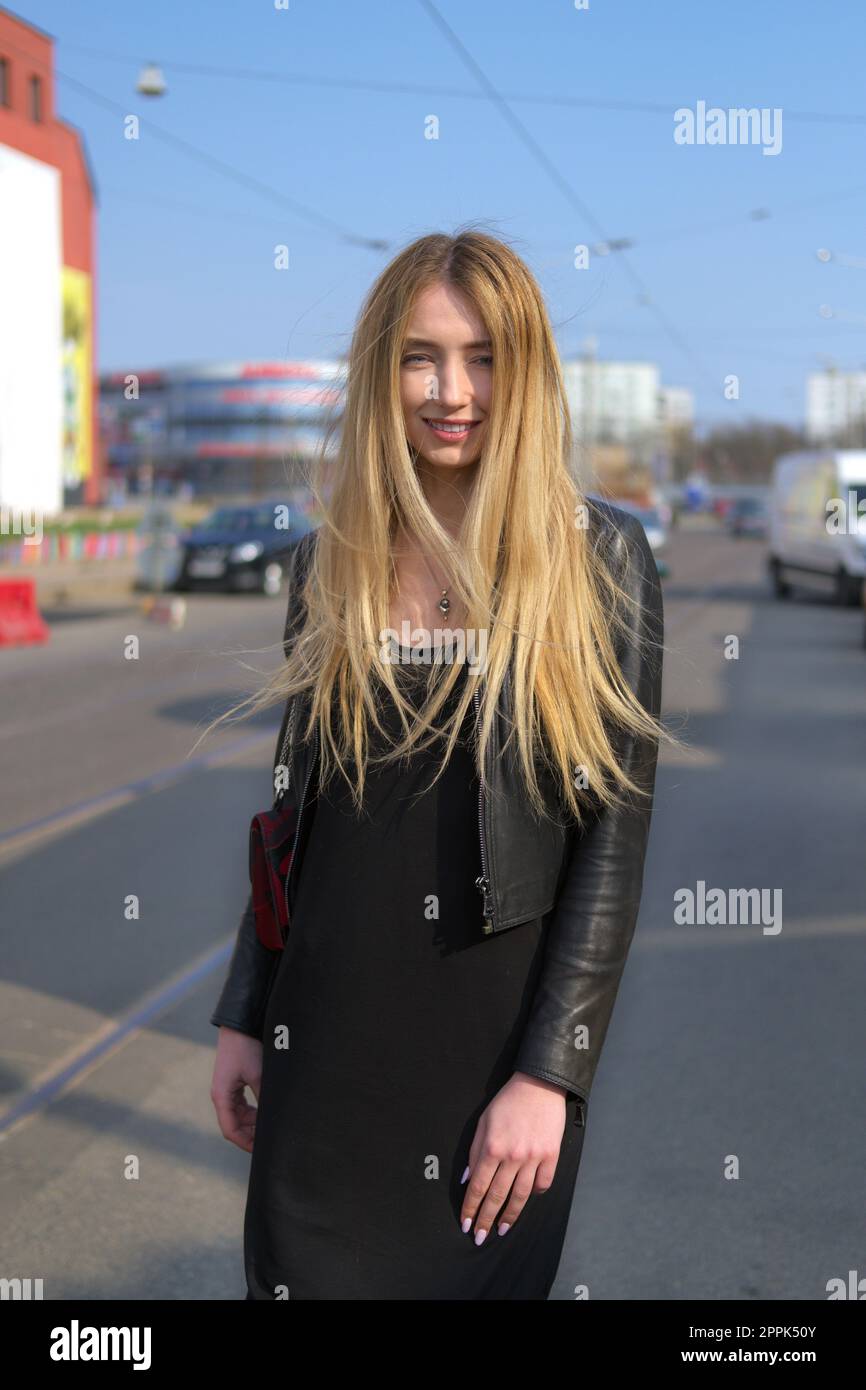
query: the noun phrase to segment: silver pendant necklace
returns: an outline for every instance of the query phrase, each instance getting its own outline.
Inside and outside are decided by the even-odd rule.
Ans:
[[[444,615],[447,615],[451,607],[451,601],[448,597],[448,590],[450,586],[447,586],[441,590],[441,596],[438,602],[437,606]],[[435,582],[435,577],[425,554],[421,552],[428,570]]]

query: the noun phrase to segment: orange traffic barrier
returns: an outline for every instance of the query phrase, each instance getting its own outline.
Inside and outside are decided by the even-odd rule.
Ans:
[[[0,647],[40,643],[47,642],[49,635],[49,629],[36,608],[35,583],[34,579],[0,579]]]

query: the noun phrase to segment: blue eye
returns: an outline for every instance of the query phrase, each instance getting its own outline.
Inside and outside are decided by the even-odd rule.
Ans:
[[[415,362],[430,361],[429,354],[419,353],[412,353],[405,356],[402,360],[402,365],[408,365]],[[493,358],[492,354],[486,354],[474,360],[481,364],[489,365],[493,365]]]

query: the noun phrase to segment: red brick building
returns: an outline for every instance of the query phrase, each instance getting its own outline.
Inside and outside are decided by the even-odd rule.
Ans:
[[[101,491],[98,465],[95,303],[95,188],[82,134],[55,114],[54,38],[0,6],[0,304],[0,504],[8,507],[38,508],[48,516],[68,501],[97,502]]]

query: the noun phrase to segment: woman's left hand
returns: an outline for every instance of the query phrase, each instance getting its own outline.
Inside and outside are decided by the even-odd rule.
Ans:
[[[480,1245],[498,1217],[498,1231],[503,1235],[519,1216],[531,1194],[545,1192],[552,1184],[566,1123],[566,1092],[564,1088],[526,1073],[516,1072],[481,1114],[468,1159],[469,1178],[460,1217],[463,1231],[468,1232],[475,1219],[475,1244]]]

